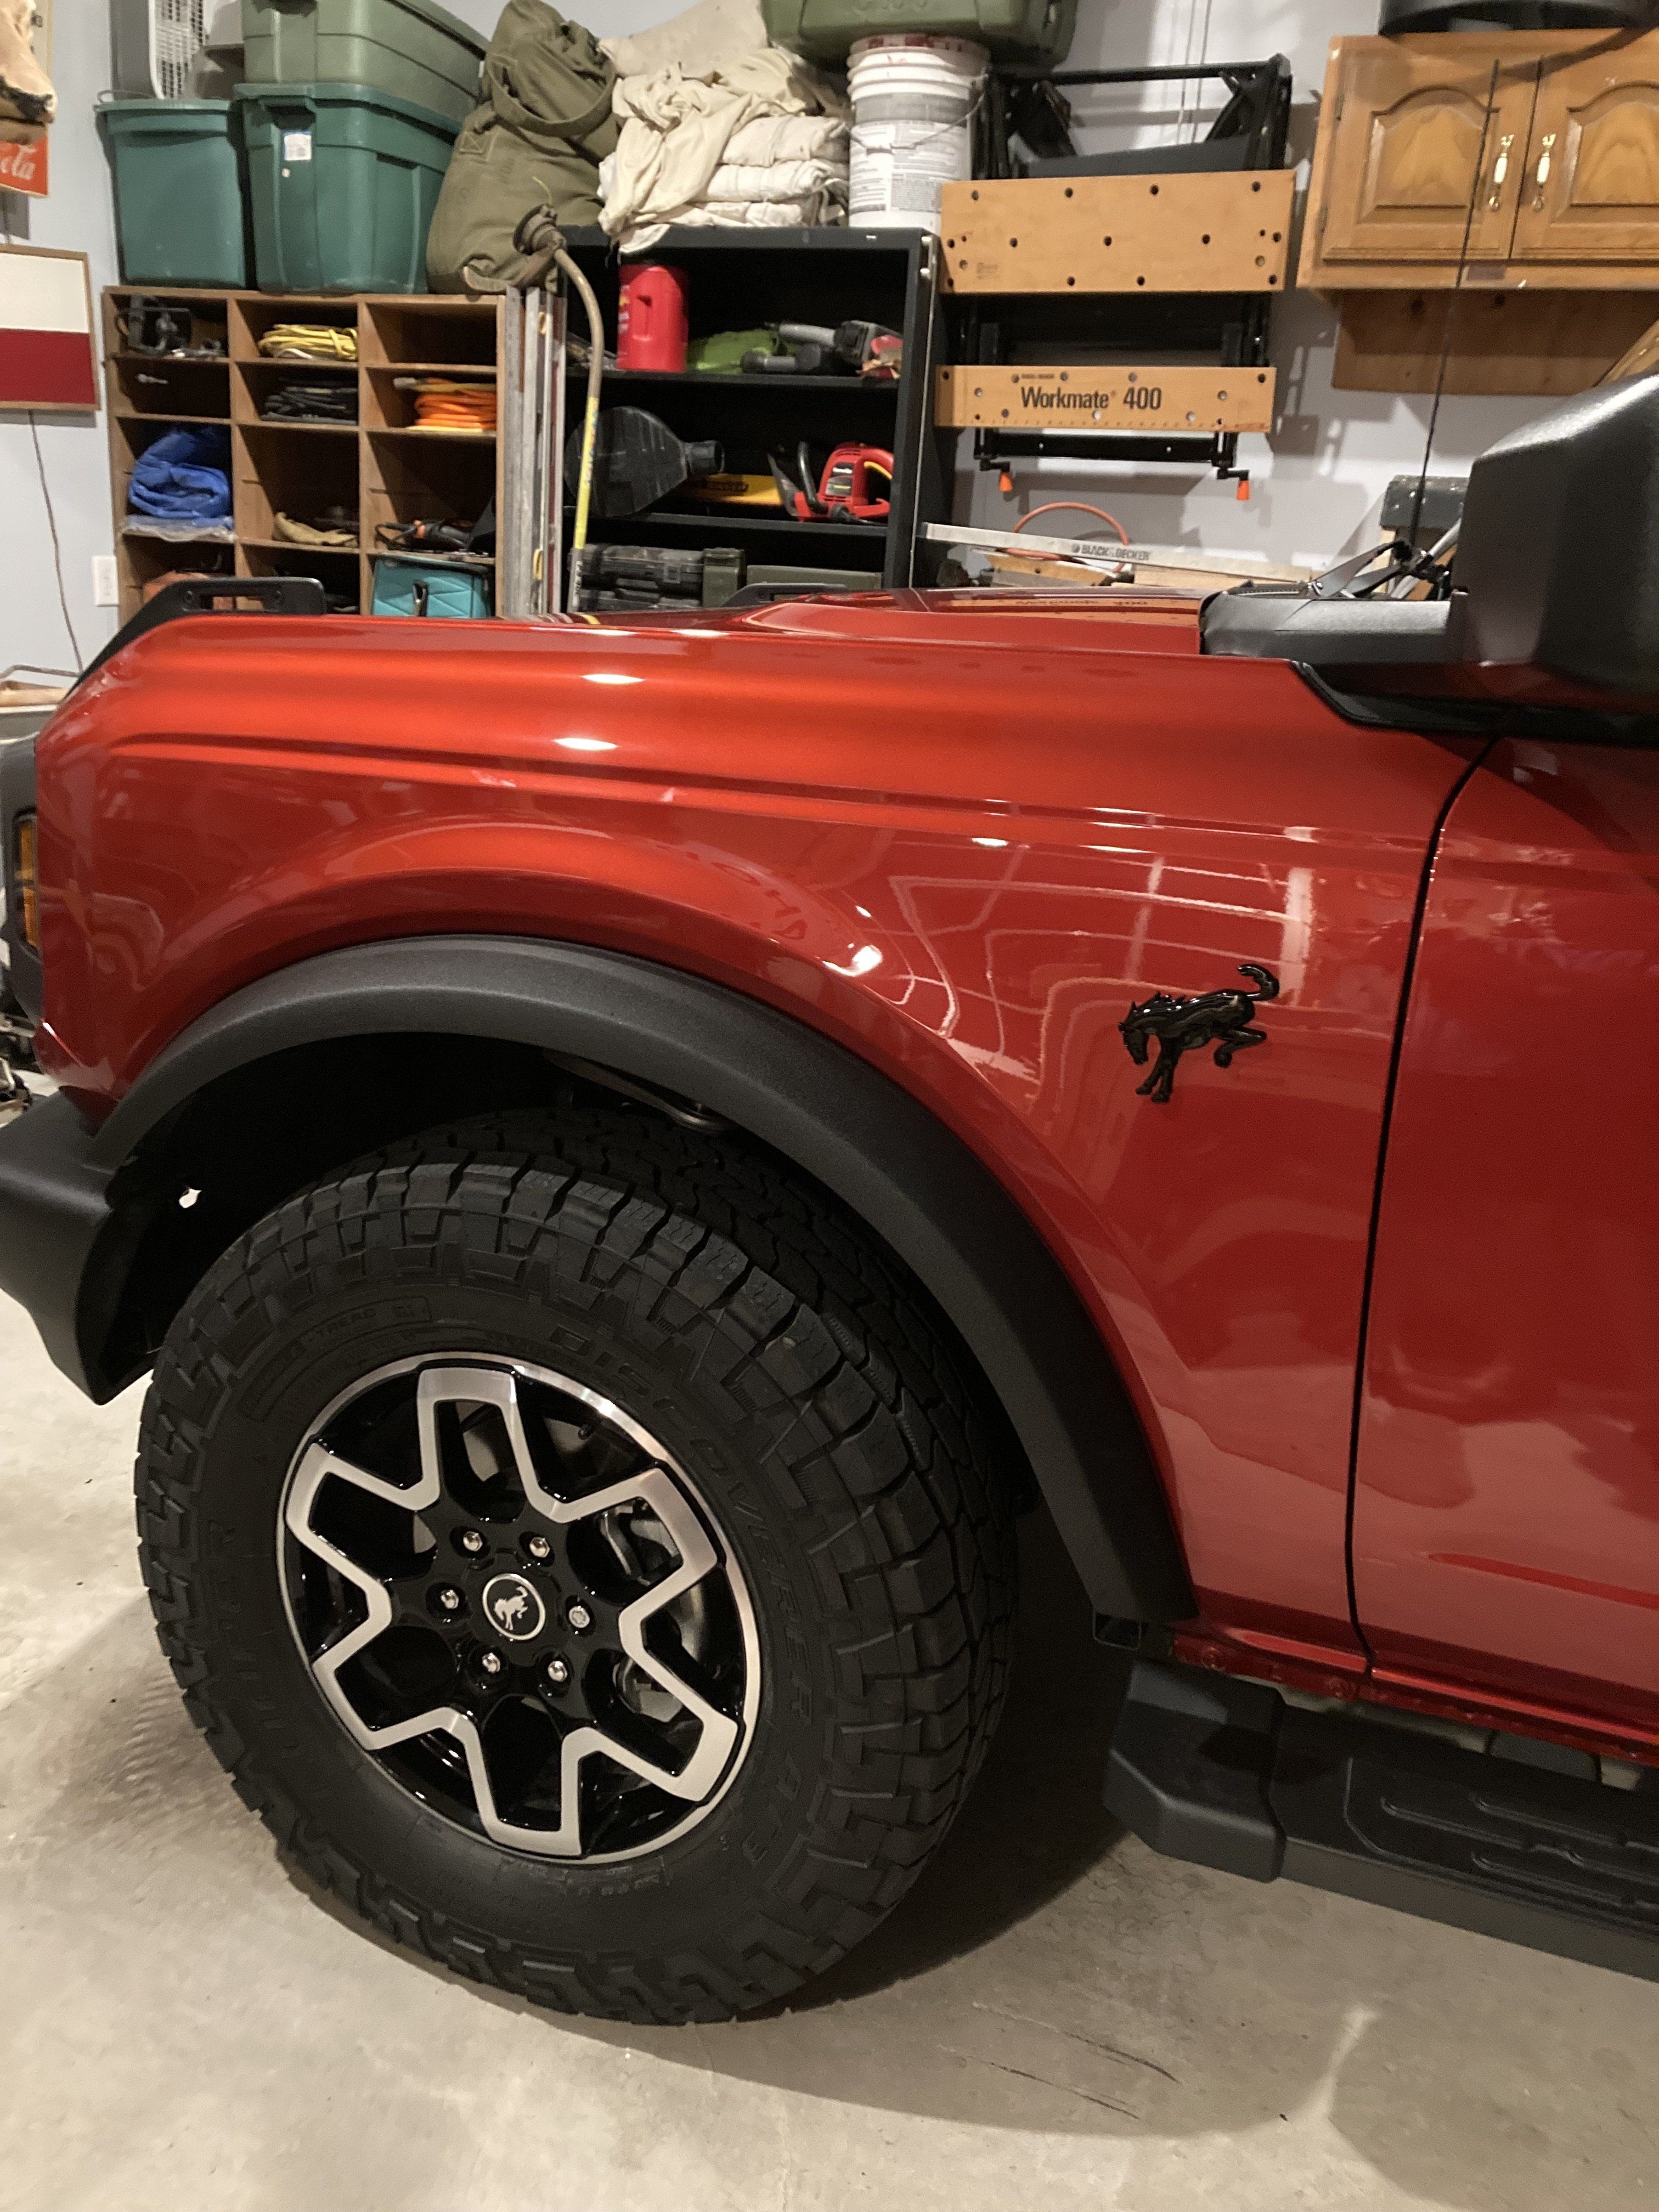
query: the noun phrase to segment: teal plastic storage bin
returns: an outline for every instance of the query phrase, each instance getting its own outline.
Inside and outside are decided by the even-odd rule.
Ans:
[[[335,82],[358,85],[449,118],[458,125],[479,101],[479,78],[487,39],[431,0],[241,0],[245,82],[259,85]]]
[[[373,615],[454,619],[480,619],[492,612],[492,573],[489,568],[467,567],[454,562],[383,556],[375,561],[371,609]]]
[[[314,83],[279,87],[240,86],[235,97],[246,152],[257,285],[264,291],[322,294],[423,290],[427,234],[456,135],[457,124],[433,112],[354,84]]]
[[[852,43],[860,38],[886,33],[915,32],[970,40],[985,45],[996,60],[1058,63],[1066,59],[1074,33],[1078,0],[762,0],[769,39],[821,64],[844,65]]]
[[[234,102],[228,100],[137,100],[106,103],[95,111],[111,168],[121,278],[125,283],[243,289],[247,285],[249,264],[243,155]]]

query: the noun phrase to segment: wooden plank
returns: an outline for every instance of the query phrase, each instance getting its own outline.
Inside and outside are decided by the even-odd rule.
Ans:
[[[1294,173],[1282,172],[991,180],[945,185],[941,198],[944,289],[959,293],[1273,292],[1285,289]]]
[[[1455,264],[1435,265],[1425,263],[1322,264],[1312,289],[1332,301],[1358,291],[1395,292],[1446,291],[1519,293],[1533,290],[1602,292],[1615,289],[1659,292],[1659,258],[1643,264],[1471,262],[1462,274],[1461,288]]]
[[[1455,395],[1555,397],[1573,394],[1600,381],[1653,323],[1653,295],[1646,293],[1531,291],[1453,295],[1437,291],[1345,293],[1332,380],[1335,389],[1428,394],[1434,390],[1450,310],[1452,338],[1443,389]]]
[[[1659,320],[1648,326],[1632,344],[1604,373],[1597,381],[1605,384],[1646,374],[1659,368]]]
[[[935,422],[939,427],[1122,431],[1206,435],[1217,432],[1266,431],[1272,425],[1276,372],[1271,368],[1138,366],[945,367],[935,372]]]
[[[1253,553],[1206,551],[1195,548],[1132,543],[1124,546],[1110,538],[1065,538],[1029,531],[993,530],[950,523],[927,524],[921,536],[933,544],[1091,560],[1104,557],[1127,561],[1149,572],[1194,571],[1205,576],[1206,588],[1215,588],[1219,581],[1308,582],[1318,573],[1316,568],[1273,563]]]
[[[1193,596],[1206,596],[1239,582],[1258,580],[1254,570],[1240,570],[1230,574],[1176,566],[1155,568],[1130,562],[1113,562],[1111,540],[1103,540],[1100,559],[1108,566],[1096,566],[1058,556],[994,551],[988,555],[988,566],[994,574],[1018,577],[1035,577],[1121,592],[1127,582],[1144,592],[1164,591],[1184,603]],[[1158,618],[1144,600],[1141,605],[1148,620]]]

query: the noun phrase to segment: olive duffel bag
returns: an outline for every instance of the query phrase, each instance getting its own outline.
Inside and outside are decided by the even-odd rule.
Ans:
[[[618,127],[611,106],[615,70],[589,31],[563,17],[544,0],[509,0],[483,61],[483,101],[462,127],[435,210],[428,240],[428,280],[436,292],[459,292],[469,289],[497,289],[518,276],[523,260],[512,244],[514,229],[527,211],[548,205],[561,223],[594,223],[599,214],[598,163],[616,147]]]

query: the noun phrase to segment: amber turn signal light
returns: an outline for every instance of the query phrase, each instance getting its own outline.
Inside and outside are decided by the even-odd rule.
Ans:
[[[21,941],[33,953],[40,951],[40,905],[37,848],[37,817],[33,812],[21,815],[15,824],[13,882],[17,907],[16,925]]]

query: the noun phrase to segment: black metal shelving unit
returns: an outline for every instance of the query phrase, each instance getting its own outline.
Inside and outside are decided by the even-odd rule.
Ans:
[[[857,317],[899,329],[906,341],[901,376],[886,381],[830,375],[793,377],[653,371],[607,371],[602,403],[646,406],[683,440],[717,440],[728,470],[765,472],[772,451],[793,456],[804,439],[818,466],[835,446],[852,441],[882,447],[895,456],[891,511],[884,525],[798,521],[780,514],[711,507],[672,497],[641,515],[590,520],[590,538],[601,543],[741,548],[751,559],[805,567],[880,570],[884,586],[903,587],[914,580],[921,528],[948,515],[951,438],[933,428],[931,395],[934,364],[945,357],[940,343],[936,238],[927,231],[820,228],[751,231],[673,227],[639,259],[672,264],[686,270],[692,337],[787,320],[832,325]],[[570,249],[596,289],[610,343],[614,344],[622,257],[597,228],[574,228],[568,234]],[[578,420],[585,369],[569,364],[567,423]],[[580,309],[573,312],[572,335],[581,336]]]

